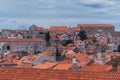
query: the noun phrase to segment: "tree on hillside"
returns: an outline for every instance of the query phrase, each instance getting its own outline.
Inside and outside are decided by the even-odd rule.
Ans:
[[[74,42],[73,41],[73,40],[67,40],[67,45]]]
[[[96,37],[92,37],[94,38],[92,39],[95,44],[97,41]]]
[[[120,52],[120,44],[117,49],[118,52]]]
[[[62,45],[65,46],[66,46],[71,43],[73,43],[73,40],[64,40],[63,42],[62,40]]]
[[[80,30],[78,36],[80,37],[80,41],[81,39],[82,41],[87,39],[87,36],[85,30]]]
[[[46,45],[49,46],[50,46],[50,33],[48,31],[45,35]]]
[[[39,34],[45,34],[43,32],[39,32]]]
[[[56,45],[56,61],[60,61],[61,59],[61,55]]]

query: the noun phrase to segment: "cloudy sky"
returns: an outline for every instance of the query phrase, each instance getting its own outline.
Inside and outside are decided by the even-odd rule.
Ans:
[[[29,27],[30,25],[35,24],[38,26],[48,27],[54,25],[63,25],[70,26],[72,27],[78,25],[76,24],[89,23],[108,23],[112,24],[116,26],[116,30],[120,30],[120,8],[119,3],[120,5],[120,0],[0,0],[0,29],[6,28],[11,29],[15,29],[19,28],[24,29]]]

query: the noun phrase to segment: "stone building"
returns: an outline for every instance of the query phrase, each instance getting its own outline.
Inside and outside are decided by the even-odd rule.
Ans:
[[[8,51],[12,52],[17,51],[26,51],[30,49],[34,50],[35,51],[40,51],[45,50],[46,46],[45,47],[46,42],[42,39],[38,38],[40,39],[36,38],[16,38],[12,39],[0,39],[1,48],[0,46],[1,50],[1,52]]]
[[[115,31],[115,29],[114,25],[110,24],[79,24],[78,23],[77,28],[80,28],[80,30],[85,30],[87,34],[91,34],[95,32],[101,31],[101,30],[106,33],[113,32]]]

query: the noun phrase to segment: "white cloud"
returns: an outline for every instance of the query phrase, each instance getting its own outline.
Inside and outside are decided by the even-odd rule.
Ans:
[[[117,2],[113,0],[78,0],[77,4],[80,6],[91,8],[93,9],[93,13],[100,14],[106,13],[110,11],[111,10],[112,10],[116,9],[117,5]]]
[[[54,2],[55,4],[56,0],[12,0],[16,2],[16,3],[20,3],[20,5],[23,4],[22,6],[29,8],[27,7],[31,8],[35,8],[33,9],[38,8],[54,8]],[[28,1],[29,1],[29,2],[28,3]],[[25,4],[27,5],[24,5]]]
[[[115,6],[115,2],[114,1],[104,0],[80,0],[78,4],[79,5],[88,7],[97,8],[102,8]]]
[[[52,25],[62,25],[75,26],[79,23],[111,23],[113,24],[117,22],[118,24],[120,20],[119,18],[120,14],[120,8],[119,4],[120,2],[117,0],[1,0],[0,7],[0,19],[1,17],[0,24],[1,28],[5,27],[8,28],[14,27],[19,28],[19,26],[25,27],[23,26],[29,26],[33,24],[40,25],[38,26],[48,27]],[[78,5],[80,6],[76,6],[76,2]],[[8,21],[5,21],[5,17],[6,19]]]
[[[97,9],[92,12],[95,14],[103,14],[107,12],[109,10],[105,8],[100,8],[102,9]]]
[[[6,22],[8,20],[4,19],[0,19],[0,22]]]

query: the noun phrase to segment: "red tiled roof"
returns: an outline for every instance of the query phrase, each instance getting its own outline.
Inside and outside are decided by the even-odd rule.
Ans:
[[[38,38],[13,38],[9,39],[0,39],[0,42],[43,42],[45,40]]]
[[[120,32],[112,32],[110,33],[112,37],[120,37]]]
[[[115,27],[111,24],[78,24],[77,27]]]
[[[112,53],[112,50],[106,50],[107,53]]]
[[[41,31],[42,29],[43,31],[43,27],[36,27],[35,30]]]
[[[71,30],[80,30],[80,27],[75,27]]]
[[[6,29],[2,29],[2,32],[8,32],[14,34],[20,32],[18,33],[26,34],[27,32],[27,30],[14,30]]]
[[[118,65],[117,70],[119,73],[120,71],[120,65]]]
[[[48,29],[51,30],[68,30],[67,26],[52,26]]]
[[[97,47],[93,46],[90,46],[85,49],[88,51],[92,51]]]
[[[58,62],[61,64],[72,64],[73,63],[71,59],[65,59],[65,60]]]
[[[76,29],[76,27],[69,27],[68,30],[71,31],[75,31]]]
[[[101,72],[108,71],[112,70],[112,66],[110,65],[102,65],[98,63],[94,62],[92,65],[85,67],[82,68],[81,71],[88,71]]]
[[[80,61],[89,60],[87,57],[87,54],[85,53],[78,54],[74,53],[72,54],[66,54],[64,55],[68,58],[76,57],[76,59]]]
[[[4,29],[2,29],[2,32],[5,32],[3,31],[8,32],[12,32],[10,31],[16,32],[16,30]]]
[[[33,66],[33,68],[44,69],[49,69],[56,65],[58,63],[56,62],[46,62]]]
[[[22,65],[22,62],[27,60],[31,57],[29,56],[25,56],[23,57],[19,60],[17,62],[18,65]]]
[[[62,48],[65,49],[67,47],[60,45],[59,44],[58,48]]]
[[[54,54],[48,51],[41,51],[43,52],[39,54],[45,54],[49,56],[53,56]]]
[[[15,64],[11,61],[4,61],[6,62],[1,62],[0,64]]]
[[[120,73],[118,72],[99,72],[83,71],[79,71],[63,70],[45,70],[30,68],[0,68],[0,80],[120,80]]]
[[[9,57],[18,56],[20,55],[14,52],[11,52],[5,56]]]
[[[47,48],[52,48],[56,49],[56,47],[52,46],[47,46]]]
[[[78,66],[82,66],[82,67],[88,64],[89,61],[81,61],[76,65]]]
[[[53,69],[58,70],[69,70],[69,68],[73,66],[73,63],[60,63],[56,65]]]
[[[94,38],[97,33],[92,33],[94,34],[88,34],[87,36],[88,38],[92,38],[93,40],[93,36]]]
[[[25,34],[29,31],[25,30],[20,30],[17,32],[24,34]]]

